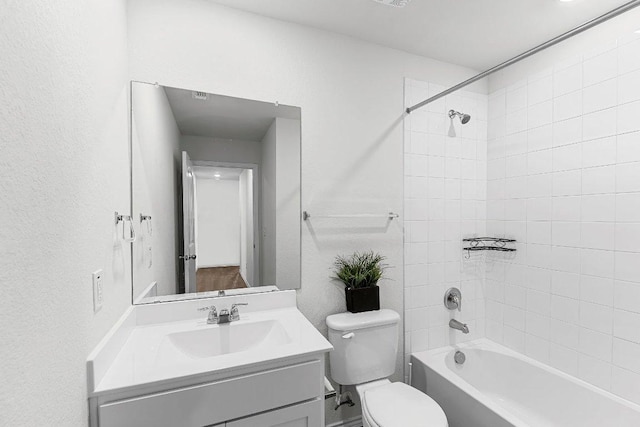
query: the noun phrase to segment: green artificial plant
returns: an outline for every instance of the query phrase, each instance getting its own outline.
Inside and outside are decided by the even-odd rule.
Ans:
[[[370,251],[362,253],[356,252],[349,256],[337,256],[334,263],[335,271],[335,278],[343,282],[346,288],[351,289],[366,288],[376,286],[377,282],[383,277],[384,272],[387,267],[383,262],[386,258],[379,254]]]

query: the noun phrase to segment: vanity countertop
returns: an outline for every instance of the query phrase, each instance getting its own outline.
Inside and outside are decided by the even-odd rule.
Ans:
[[[310,355],[328,352],[333,347],[313,326],[295,306],[295,291],[287,291],[268,294],[181,302],[182,306],[173,305],[172,319],[164,319],[157,313],[149,315],[154,309],[167,311],[167,307],[153,307],[133,306],[89,357],[87,362],[90,397],[141,387],[196,383],[209,376],[232,376],[245,370]],[[207,324],[207,314],[203,309],[205,305],[215,304],[220,307],[236,302],[251,300],[249,307],[241,307],[241,319],[228,324]],[[176,312],[189,313],[187,318],[176,318]],[[264,305],[264,298],[272,300]]]

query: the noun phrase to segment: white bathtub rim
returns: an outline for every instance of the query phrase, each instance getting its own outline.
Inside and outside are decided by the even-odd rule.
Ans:
[[[467,382],[446,366],[445,357],[434,357],[440,355],[447,354],[454,350],[478,349],[495,351],[521,360],[589,390],[605,398],[612,400],[633,410],[640,413],[640,405],[591,384],[581,379],[566,373],[558,369],[538,361],[486,338],[481,338],[475,340],[459,344],[411,354],[427,366],[431,366],[435,372],[478,401],[510,422],[516,425],[527,425],[522,420],[515,416],[504,407]],[[427,364],[424,358],[433,363]],[[437,361],[434,367],[433,361]]]

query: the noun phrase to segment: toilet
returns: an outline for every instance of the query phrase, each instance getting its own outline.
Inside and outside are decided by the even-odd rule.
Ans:
[[[359,313],[342,313],[329,316],[325,320],[329,329],[329,340],[335,348],[330,354],[330,369],[333,380],[342,385],[354,385],[362,403],[363,427],[447,427],[448,423],[444,411],[433,399],[415,388],[400,382],[393,383],[387,378],[394,373],[398,349],[399,315],[395,311],[383,309]]]

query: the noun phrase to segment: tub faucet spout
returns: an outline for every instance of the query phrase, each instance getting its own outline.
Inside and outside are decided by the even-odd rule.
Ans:
[[[460,331],[464,333],[464,334],[468,334],[469,330],[467,325],[455,319],[451,319],[449,323],[450,328],[452,328]]]

